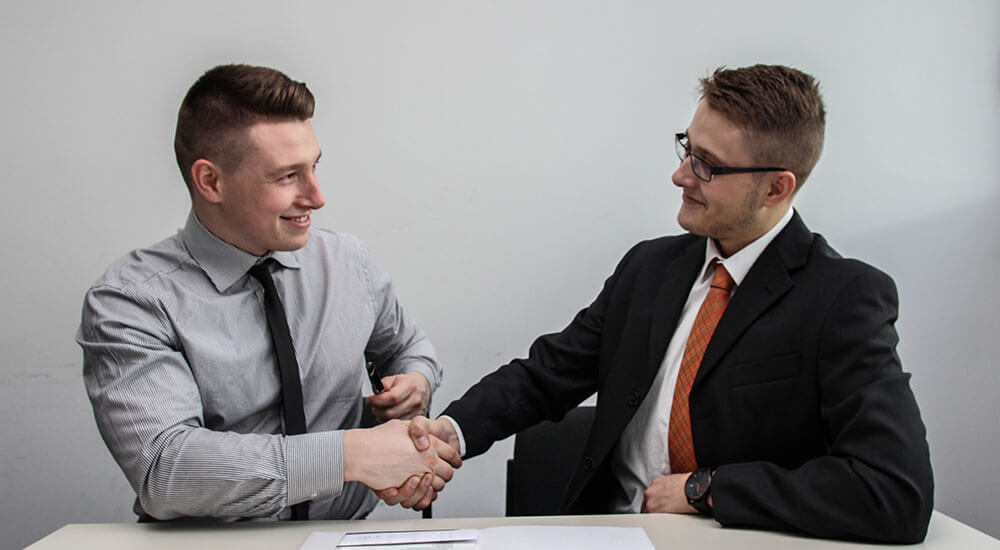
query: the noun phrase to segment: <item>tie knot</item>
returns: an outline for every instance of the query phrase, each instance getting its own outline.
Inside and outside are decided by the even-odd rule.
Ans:
[[[270,271],[270,265],[275,262],[271,257],[263,261],[258,263],[251,267],[248,273],[264,285],[266,281],[273,281]]]
[[[713,279],[711,283],[711,287],[718,288],[728,291],[731,291],[735,286],[735,282],[724,266],[713,260],[714,270]]]

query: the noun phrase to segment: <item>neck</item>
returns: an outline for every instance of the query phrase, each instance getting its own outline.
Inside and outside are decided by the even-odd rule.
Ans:
[[[757,223],[744,234],[737,237],[726,239],[715,239],[716,246],[724,258],[728,258],[763,236],[776,226],[788,211],[791,205],[786,201],[777,207],[764,209]]]

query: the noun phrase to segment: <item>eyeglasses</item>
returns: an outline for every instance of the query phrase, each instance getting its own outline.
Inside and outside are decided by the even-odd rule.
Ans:
[[[675,147],[677,155],[682,162],[687,157],[691,157],[691,167],[694,174],[700,179],[706,182],[710,182],[714,175],[720,175],[738,173],[750,173],[776,171],[786,171],[786,168],[772,167],[720,167],[714,166],[702,158],[692,153],[687,133],[684,132],[675,134]]]

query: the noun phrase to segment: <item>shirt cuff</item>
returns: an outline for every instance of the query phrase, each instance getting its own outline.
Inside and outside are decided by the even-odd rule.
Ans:
[[[463,433],[460,427],[457,422],[449,416],[445,415],[442,415],[437,418],[441,419],[445,419],[450,422],[456,434],[459,441],[460,447],[460,456],[464,458],[466,454],[466,445]]]
[[[344,481],[343,431],[326,431],[288,436],[284,437],[287,489],[287,507],[305,501],[334,498],[342,493]]]

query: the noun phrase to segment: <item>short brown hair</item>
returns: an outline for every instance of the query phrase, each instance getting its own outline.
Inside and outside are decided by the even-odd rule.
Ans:
[[[825,111],[818,83],[812,76],[792,68],[774,65],[756,65],[749,67],[734,69],[719,68],[711,76],[700,80],[700,91],[708,106],[724,115],[727,119],[743,128],[751,153],[761,165],[786,167],[795,174],[798,188],[803,184],[820,158],[823,148],[825,125]]]
[[[206,158],[226,169],[233,169],[241,163],[246,148],[241,141],[246,129],[255,123],[264,120],[306,120],[312,117],[314,110],[314,97],[303,82],[294,81],[279,71],[265,67],[233,64],[218,66],[206,72],[189,89],[179,109],[174,146],[178,164],[186,183],[191,186],[191,166],[197,159]]]

